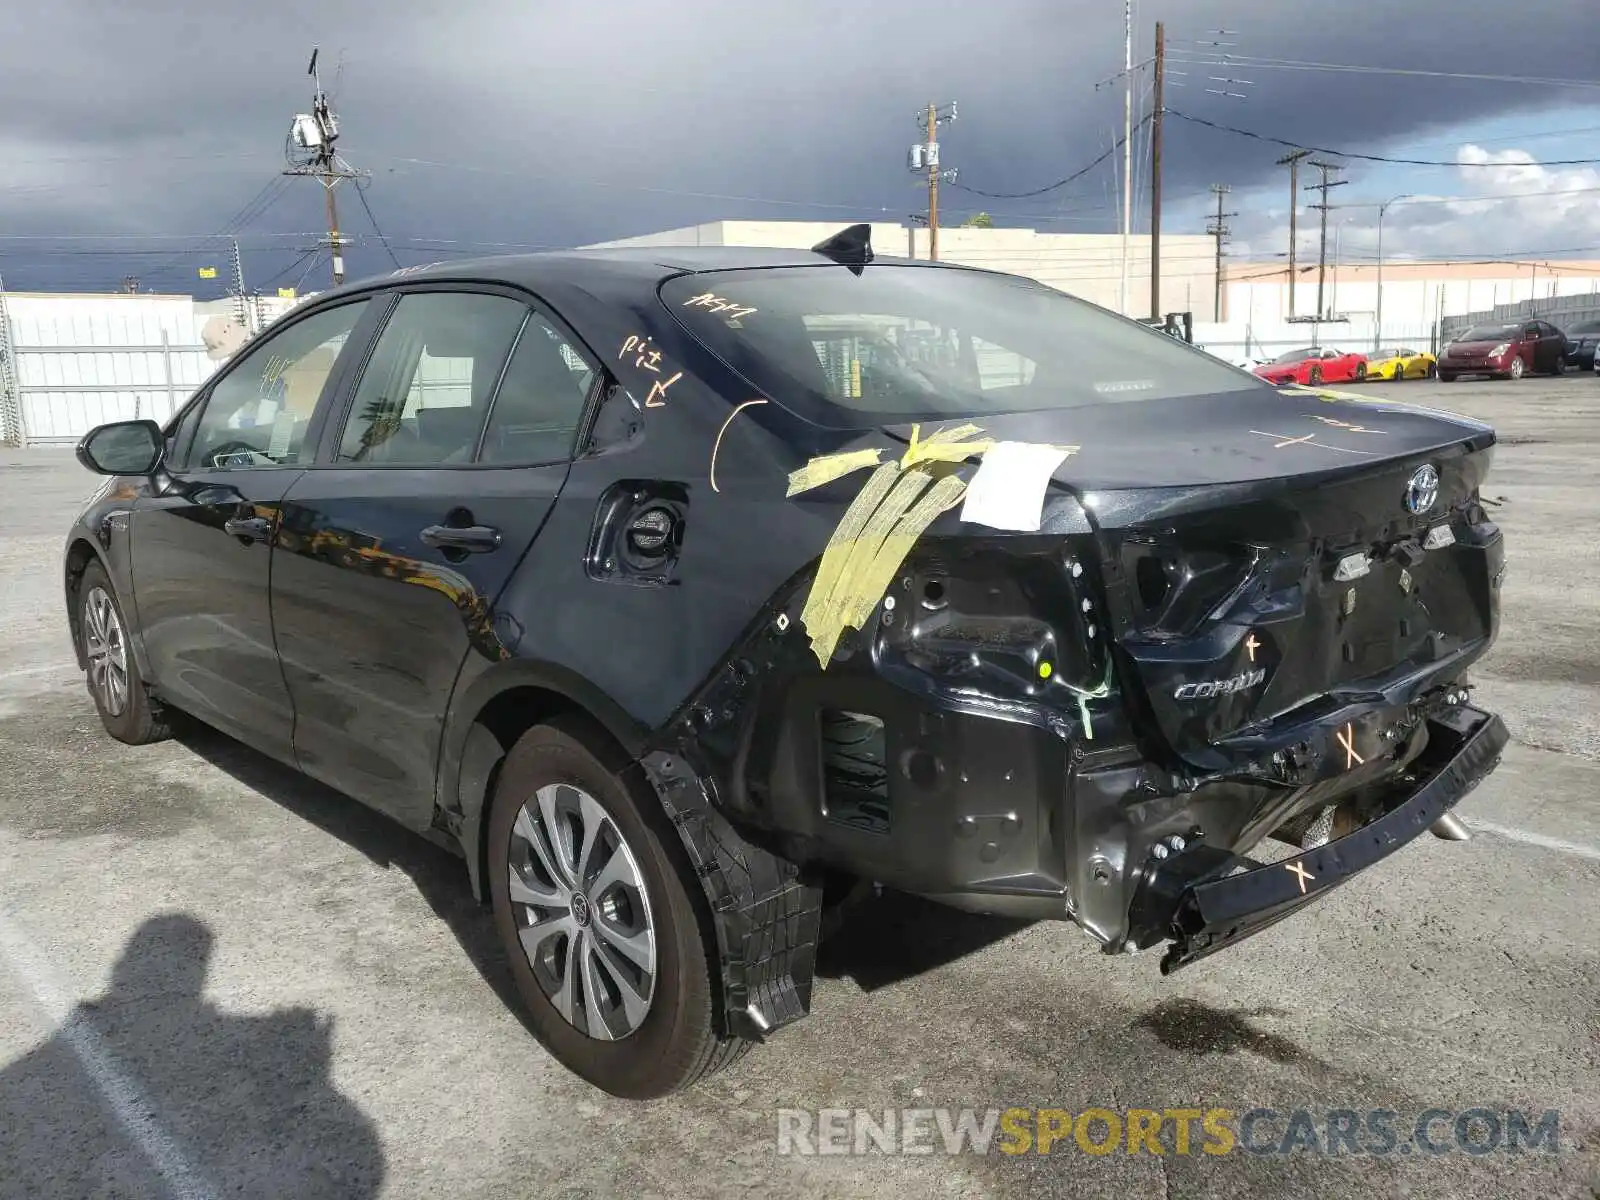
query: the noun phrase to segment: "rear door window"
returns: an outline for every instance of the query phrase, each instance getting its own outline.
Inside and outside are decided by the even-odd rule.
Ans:
[[[340,442],[337,464],[380,466],[422,466],[472,463],[506,361],[530,312],[525,303],[502,295],[462,292],[423,292],[404,295],[387,321],[357,387]]]
[[[563,461],[571,457],[588,396],[597,372],[563,332],[536,311],[530,315],[513,352],[491,411],[479,458],[480,462],[502,464],[531,464]]]

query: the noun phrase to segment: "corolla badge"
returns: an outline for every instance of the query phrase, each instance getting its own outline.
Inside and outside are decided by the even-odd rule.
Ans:
[[[1424,465],[1415,471],[1408,482],[1405,495],[1405,506],[1408,512],[1415,514],[1425,513],[1433,507],[1437,499],[1440,481],[1437,470],[1432,465]]]
[[[1226,679],[1181,685],[1174,691],[1174,699],[1179,701],[1211,698],[1229,695],[1255,687],[1265,680],[1266,668],[1257,668]]]

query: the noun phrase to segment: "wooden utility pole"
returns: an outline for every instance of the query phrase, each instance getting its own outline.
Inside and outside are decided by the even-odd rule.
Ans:
[[[926,139],[930,150],[927,170],[929,243],[929,261],[938,261],[938,185],[940,172],[938,164],[938,156],[930,149],[936,144],[937,128],[937,106],[930,103],[927,108],[926,121]]]
[[[1231,231],[1225,222],[1227,217],[1238,214],[1231,212],[1225,212],[1223,208],[1224,198],[1231,190],[1226,184],[1212,184],[1211,189],[1216,196],[1217,206],[1213,223],[1207,228],[1207,233],[1215,238],[1213,321],[1222,321],[1221,297],[1222,293],[1222,262],[1224,255],[1223,246]]]
[[[1150,312],[1152,320],[1160,320],[1162,316],[1161,287],[1162,132],[1163,128],[1165,59],[1164,24],[1158,21],[1155,27],[1155,41],[1151,154],[1151,216],[1150,220],[1151,288]]]
[[[1310,150],[1298,149],[1277,160],[1277,165],[1288,165],[1290,169],[1289,242],[1288,247],[1288,305],[1286,315],[1291,318],[1296,317],[1295,294],[1297,275],[1297,220],[1298,198],[1298,162],[1311,154]]]
[[[333,279],[335,286],[342,284],[345,278],[341,236],[339,228],[333,181],[324,177],[329,244],[331,248]]]
[[[344,241],[340,232],[334,190],[345,179],[358,181],[368,174],[350,167],[334,148],[339,134],[337,118],[322,87],[317,69],[318,53],[314,48],[307,74],[314,78],[314,94],[311,114],[297,114],[291,127],[290,143],[303,157],[290,156],[285,175],[305,175],[317,178],[325,190],[325,204],[329,231],[326,243],[331,253],[333,284],[337,286],[343,283],[345,276],[343,252]]]
[[[1320,323],[1327,315],[1324,305],[1327,257],[1327,219],[1329,208],[1327,194],[1329,188],[1349,183],[1343,180],[1330,181],[1330,172],[1341,170],[1343,165],[1321,160],[1312,160],[1309,165],[1321,171],[1321,179],[1318,184],[1310,185],[1306,190],[1316,190],[1321,192],[1321,203],[1315,206],[1320,212],[1320,230],[1319,265],[1316,320]]]

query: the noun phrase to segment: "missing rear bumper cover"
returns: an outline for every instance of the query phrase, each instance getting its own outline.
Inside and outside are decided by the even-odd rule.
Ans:
[[[1296,912],[1428,830],[1493,769],[1509,737],[1499,717],[1465,706],[1431,717],[1427,751],[1412,767],[1413,783],[1393,798],[1383,815],[1356,830],[1286,861],[1238,870],[1247,860],[1201,842],[1157,863],[1146,873],[1134,909],[1159,930],[1141,945],[1166,937],[1173,941],[1161,963],[1164,975],[1238,942]],[[1158,924],[1150,919],[1165,911]]]
[[[886,834],[890,832],[890,810],[886,736],[883,720],[877,716],[844,710],[824,708],[819,713],[823,768],[824,810],[829,819],[860,829]]]

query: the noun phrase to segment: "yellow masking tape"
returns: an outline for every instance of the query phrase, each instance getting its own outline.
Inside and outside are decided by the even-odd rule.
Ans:
[[[983,429],[970,423],[939,430],[925,438],[914,423],[905,455],[896,461],[881,463],[882,450],[866,450],[816,457],[789,476],[788,496],[817,487],[871,464],[877,468],[841,518],[822,555],[801,618],[820,665],[826,670],[845,628],[863,628],[918,538],[938,516],[958,504],[969,486],[950,465],[983,455],[997,443],[988,438],[970,440]]]
[[[867,466],[874,466],[880,462],[883,451],[878,448],[815,457],[789,475],[789,483],[786,495],[791,497],[801,492],[816,488]]]
[[[899,474],[888,494],[867,513],[865,523],[848,541],[841,538],[837,546],[831,539],[824,556],[837,551],[841,561],[826,593],[818,597],[815,586],[807,607],[813,616],[802,616],[819,662],[825,665],[830,658],[846,625],[860,577],[878,552],[896,522],[911,506],[932,480],[926,471],[914,470]]]
[[[889,493],[899,473],[897,465],[891,463],[880,466],[845,512],[824,550],[808,599],[801,616],[815,648],[818,642],[818,630],[831,593],[853,546],[872,513]],[[830,644],[829,655],[820,657],[824,666],[832,651]]]
[[[967,483],[955,474],[937,481],[895,525],[870,562],[863,565],[860,574],[851,577],[847,608],[842,624],[862,629],[916,541],[937,517],[960,501],[966,491]]]
[[[900,461],[903,468],[913,466],[923,462],[944,462],[959,463],[970,457],[979,456],[993,448],[995,443],[991,438],[968,442],[924,442],[907,451]]]
[[[971,423],[935,431],[924,440],[931,443],[937,443],[960,440],[964,440],[982,431],[979,426]]]
[[[922,461],[960,462],[973,455],[980,455],[993,446],[993,440],[965,441],[973,435],[982,431],[977,425],[968,424],[937,431],[925,439],[920,437],[920,425],[913,424],[907,448],[900,460],[901,467],[906,470]]]

